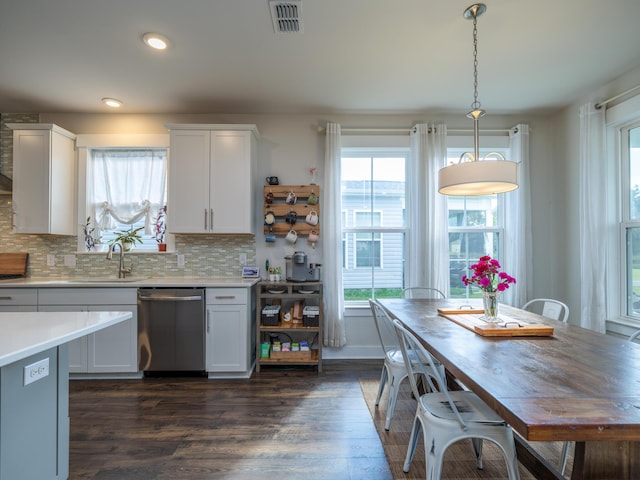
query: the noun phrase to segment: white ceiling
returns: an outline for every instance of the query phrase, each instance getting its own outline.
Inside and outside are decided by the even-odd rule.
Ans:
[[[303,34],[274,34],[268,0],[0,0],[0,112],[106,112],[101,97],[113,97],[123,100],[122,113],[274,113],[279,112],[358,113],[467,112],[473,99],[472,22],[462,18],[470,0],[302,0]],[[569,104],[607,82],[640,65],[640,0],[486,0],[487,13],[478,19],[479,44],[479,98],[488,113],[547,112]],[[143,32],[160,32],[171,39],[171,48],[164,52],[150,51],[141,41]]]

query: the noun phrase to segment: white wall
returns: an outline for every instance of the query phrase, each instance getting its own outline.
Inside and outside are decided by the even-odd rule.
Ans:
[[[259,146],[257,179],[260,185],[266,175],[278,175],[282,184],[305,184],[310,182],[309,168],[315,165],[318,169],[316,181],[322,188],[324,173],[324,134],[317,129],[330,121],[339,123],[344,127],[408,127],[420,122],[444,121],[450,129],[472,129],[472,123],[464,113],[453,115],[321,115],[232,115],[214,114],[190,115],[63,114],[47,113],[40,116],[40,122],[55,123],[77,134],[102,133],[166,133],[165,123],[251,123],[257,125],[262,137]],[[565,184],[563,158],[553,154],[557,132],[553,131],[558,120],[553,121],[550,117],[535,115],[509,116],[489,114],[481,120],[480,129],[507,129],[519,123],[528,123],[531,128],[531,167],[533,206],[534,292],[535,296],[552,295],[566,301],[566,282],[557,273],[565,270],[557,265],[565,265],[566,243],[557,240],[566,236],[566,213],[564,193],[558,191],[557,186]],[[377,338],[369,311],[348,312],[347,331],[348,345],[341,349],[326,349],[326,356],[335,358],[380,356]],[[275,244],[265,244],[260,233],[256,236],[256,262],[262,268],[268,258],[271,265],[284,265],[283,258],[294,250],[280,241]],[[312,250],[303,243],[296,248],[304,247],[310,262],[322,263],[321,248]],[[260,192],[256,197],[256,232],[262,232],[262,200]],[[480,141],[483,146],[482,132]]]
[[[570,323],[580,324],[581,301],[579,276],[580,268],[579,233],[579,106],[591,101],[596,103],[619,94],[640,83],[640,68],[636,68],[615,80],[596,89],[591,93],[550,118],[550,141],[554,175],[549,177],[550,186],[549,193],[556,197],[558,212],[549,216],[550,226],[549,230],[557,233],[552,240],[547,243],[536,241],[538,247],[546,247],[534,253],[534,259],[546,254],[546,248],[558,255],[555,262],[549,262],[548,268],[534,268],[535,284],[544,284],[548,282],[551,288],[543,288],[551,295],[558,291],[558,298],[564,299],[570,309]],[[627,99],[623,97],[609,105],[609,108]],[[612,268],[620,268],[616,265],[608,265]],[[536,212],[542,210],[538,204]]]

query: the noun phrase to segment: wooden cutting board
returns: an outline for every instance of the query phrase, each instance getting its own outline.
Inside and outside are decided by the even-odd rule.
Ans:
[[[0,277],[6,276],[21,277],[26,277],[28,257],[29,253],[0,253]]]
[[[487,323],[481,319],[483,313],[462,313],[458,310],[453,313],[442,313],[449,312],[453,310],[442,310],[438,309],[439,313],[448,319],[480,335],[490,337],[507,337],[530,336],[552,336],[554,331],[553,327],[542,324],[528,324],[501,314],[500,317],[503,323],[492,325]]]

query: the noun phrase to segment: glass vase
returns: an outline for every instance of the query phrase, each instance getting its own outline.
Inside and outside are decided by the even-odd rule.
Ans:
[[[482,291],[483,298],[484,320],[488,323],[499,323],[498,315],[498,311],[499,299],[498,301],[499,292],[495,291],[495,292]]]

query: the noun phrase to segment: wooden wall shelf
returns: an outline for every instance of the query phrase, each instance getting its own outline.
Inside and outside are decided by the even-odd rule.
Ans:
[[[270,226],[264,225],[263,229],[264,235],[272,233],[278,236],[284,236],[292,229],[298,233],[298,236],[306,236],[313,232],[320,235],[321,224],[321,220],[316,225],[308,224],[305,220],[308,214],[313,210],[321,218],[320,205],[320,187],[317,185],[265,185],[263,189],[263,197],[265,201],[263,205],[263,215],[272,212],[276,218],[276,223]],[[293,226],[284,220],[288,213],[294,211],[297,215],[297,221]],[[291,191],[296,195],[297,199],[296,204],[287,204],[286,199]],[[309,204],[308,199],[312,194],[317,196],[318,200],[318,204]],[[270,192],[273,197],[273,203],[266,203],[266,198]]]

